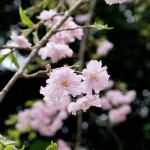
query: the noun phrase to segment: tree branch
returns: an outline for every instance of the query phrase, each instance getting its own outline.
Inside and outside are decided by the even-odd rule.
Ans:
[[[0,46],[0,50],[5,49],[18,50],[25,50],[30,51],[34,48],[30,47],[25,47],[15,46],[3,45],[4,46]]]
[[[64,16],[62,17],[61,21],[51,28],[49,32],[47,32],[47,33],[33,48],[33,49],[30,54],[27,58],[23,66],[22,65],[19,69],[14,75],[8,83],[3,89],[0,93],[0,102],[2,102],[2,100],[3,100],[5,96],[13,85],[22,75],[26,68],[34,57],[38,52],[40,48],[44,46],[48,41],[48,40],[52,35],[56,33],[56,32],[67,19],[78,9],[84,4],[90,1],[91,0],[79,0],[74,6],[67,11],[66,11]]]

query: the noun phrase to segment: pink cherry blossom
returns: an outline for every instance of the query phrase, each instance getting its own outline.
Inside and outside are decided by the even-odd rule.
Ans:
[[[82,103],[78,103],[72,102],[68,105],[68,112],[74,114],[72,115],[76,115],[76,112],[82,108]]]
[[[52,71],[51,74],[50,78],[47,81],[48,85],[47,83],[46,87],[41,87],[40,93],[44,95],[44,100],[48,102],[49,101],[59,101],[62,96],[70,94],[74,97],[81,94],[81,80],[82,76],[75,73],[74,74],[74,70],[73,70],[68,67],[61,67],[63,68],[59,68]]]
[[[25,47],[30,47],[31,46],[31,42],[30,44],[27,39],[23,36],[19,35],[21,36],[18,35],[14,32],[12,32],[11,38],[14,42],[20,46]]]
[[[41,48],[38,53],[41,57],[41,58],[45,60],[47,57],[50,57],[53,63],[59,62],[57,61],[65,57],[71,57],[73,54],[72,48],[71,50],[68,45],[64,44],[61,44],[57,43],[57,44],[53,42],[48,42],[46,46],[46,47]]]
[[[109,99],[110,103],[114,105],[114,106],[122,104],[129,104],[130,103],[135,99],[136,93],[134,90],[129,91],[125,94],[124,95],[121,91],[117,90],[110,90],[106,93],[106,97]]]
[[[35,102],[33,106],[29,109],[25,109],[24,111],[20,112],[19,113],[18,117],[18,121],[16,125],[16,128],[23,133],[32,130],[34,130],[40,133],[41,135],[46,136],[54,136],[58,130],[62,127],[63,123],[63,120],[67,118],[68,116],[67,108],[69,103],[70,103],[70,97],[68,96],[63,96],[65,97],[61,97],[61,101],[58,103],[45,103],[41,101],[39,101]]]
[[[81,110],[85,111],[83,112],[87,111],[87,108],[88,110],[91,106],[100,107],[101,107],[101,103],[100,103],[101,101],[98,95],[86,95],[86,96],[79,98],[76,102],[76,103],[74,102],[70,103],[68,107],[68,112],[74,114],[72,115],[76,115],[76,111]]]
[[[120,3],[118,4],[124,3],[130,1],[128,0],[105,0],[106,3],[110,5]]]
[[[121,107],[117,109],[113,109],[109,111],[108,117],[109,117],[111,123],[116,123],[114,124],[123,122],[127,119],[127,115],[131,112],[131,107],[128,105],[125,105],[121,106]]]
[[[56,11],[52,10],[47,11],[49,10],[43,10],[40,14],[39,18],[42,20],[48,20],[52,18],[56,13]]]
[[[79,98],[76,103],[81,103],[82,105],[81,109],[84,111],[85,111],[91,107],[91,106],[100,107],[101,107],[101,105],[100,101],[101,101],[98,95],[86,95],[86,96]]]
[[[101,102],[103,111],[104,110],[108,110],[112,108],[112,105],[107,97],[101,97]]]
[[[61,139],[60,139],[58,140],[57,141],[57,145],[58,143],[57,150],[71,150],[71,148],[67,145],[65,141]]]
[[[78,15],[75,17],[75,20],[79,23],[85,23],[89,18],[90,16],[87,12],[86,14]]]
[[[87,65],[87,69],[83,69],[82,73],[83,75],[83,81],[84,79],[83,83],[82,90],[83,93],[92,94],[92,90],[96,91],[95,92],[95,93],[99,93],[101,89],[102,91],[108,84],[109,75],[108,74],[106,70],[107,70],[107,67],[102,67],[102,65],[101,61],[99,62],[95,60],[91,60]]]
[[[109,80],[108,83],[108,85],[103,89],[106,90],[111,89],[114,85],[114,81],[113,80]]]
[[[97,50],[97,54],[102,57],[106,56],[108,53],[113,47],[113,43],[109,42],[111,41],[106,40],[104,41],[102,41],[99,46]]]
[[[71,30],[66,31],[65,29],[72,28],[76,28],[78,25],[74,22],[72,17],[69,17],[63,24],[60,28],[60,30],[64,30],[65,31],[58,32],[52,36],[49,40],[50,41],[52,41],[56,43],[62,43],[67,44],[75,41],[75,38],[79,40],[81,40],[83,35],[83,29],[79,29]],[[43,10],[40,15],[40,19],[45,21],[45,25],[48,25],[50,28],[59,22],[62,18],[62,16],[56,16],[58,15],[54,16],[54,15],[58,13],[57,12],[53,10],[47,11],[48,10]]]
[[[68,30],[68,31],[64,29],[72,28],[76,28],[78,25],[74,22],[72,17],[69,17],[65,22],[60,28],[60,30],[64,30],[65,31],[58,32],[49,39],[51,41],[53,41],[57,43],[63,43],[67,44],[75,41],[75,39],[81,40],[83,35],[83,29]]]
[[[31,121],[30,114],[30,109],[25,109],[27,110],[21,111],[18,113],[18,123],[16,124],[16,128],[22,132],[23,133],[29,131],[30,131],[31,127],[30,126],[30,119]]]

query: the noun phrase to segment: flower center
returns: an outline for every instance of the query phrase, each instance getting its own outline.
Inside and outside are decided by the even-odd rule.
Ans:
[[[62,89],[63,88],[67,88],[69,86],[67,82],[68,81],[62,81],[60,85]]]
[[[90,78],[92,81],[98,81],[98,79],[96,75],[97,74],[92,74]]]

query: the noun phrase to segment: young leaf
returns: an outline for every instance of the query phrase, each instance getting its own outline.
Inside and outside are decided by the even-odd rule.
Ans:
[[[21,31],[21,35],[27,37],[32,31],[32,29],[30,28],[26,29],[22,29]]]
[[[1,143],[6,146],[9,145],[14,145],[18,144],[18,141],[14,141],[4,138],[0,140],[0,144]]]
[[[8,53],[1,56],[0,57],[0,63],[6,58],[8,57],[11,52]]]
[[[110,30],[114,28],[112,27],[108,27],[107,23],[106,25],[103,25],[95,22],[94,25],[91,25],[91,28],[93,28],[93,30]]]
[[[34,44],[37,44],[39,41],[38,35],[38,31],[37,30],[33,32],[33,40]]]
[[[4,150],[13,150],[13,147],[10,145],[9,145],[5,147]]]
[[[19,12],[21,20],[23,24],[29,26],[27,27],[32,27],[34,24],[27,15],[26,15],[21,6],[19,8]]]
[[[17,60],[13,53],[10,53],[9,57],[14,65],[18,68],[20,67],[18,62],[17,61]]]
[[[45,149],[48,150],[56,150],[57,146],[57,144],[55,142],[54,144],[52,140],[51,145],[50,145]]]
[[[25,147],[24,144],[20,150],[25,150]]]

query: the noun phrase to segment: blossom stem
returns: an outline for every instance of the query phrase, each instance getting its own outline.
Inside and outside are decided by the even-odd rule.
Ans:
[[[16,81],[21,77],[22,77],[22,75],[26,68],[30,63],[32,59],[33,59],[40,49],[42,47],[47,43],[49,38],[54,34],[56,33],[56,32],[67,19],[78,9],[83,5],[90,1],[91,0],[79,0],[75,5],[65,12],[65,14],[62,18],[60,22],[59,22],[49,30],[45,36],[33,47],[33,49],[30,54],[27,58],[24,64],[25,65],[22,65],[10,80],[6,86],[4,87],[0,93],[0,102],[2,102],[2,100],[3,100],[5,96]]]
[[[83,38],[80,45],[79,54],[79,58],[80,66],[79,70],[80,72],[83,68],[84,62],[84,54],[86,47],[86,43],[88,35],[88,31],[85,31]],[[77,137],[76,146],[77,150],[81,145],[82,129],[81,125],[82,123],[82,112],[81,110],[77,112]],[[85,26],[89,26],[91,22],[95,6],[96,6],[96,0],[92,0],[90,3],[89,10],[89,18],[85,24]]]
[[[84,29],[89,29],[93,28],[89,25],[85,25],[87,26],[78,26],[74,28],[69,28],[58,30],[56,31],[59,32],[72,30],[81,29],[81,28]]]
[[[118,136],[115,131],[114,131],[112,127],[106,126],[107,131],[110,133],[116,142],[118,147],[118,150],[123,150],[123,147],[121,142]]]

